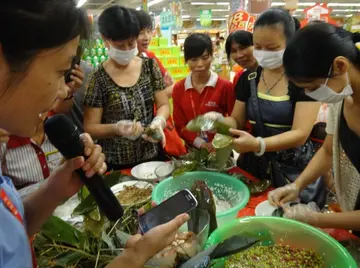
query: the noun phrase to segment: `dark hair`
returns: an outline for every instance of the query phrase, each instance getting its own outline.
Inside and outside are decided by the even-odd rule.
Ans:
[[[25,72],[32,61],[41,50],[59,47],[65,44],[80,35],[80,36],[87,39],[89,32],[89,22],[87,17],[83,10],[76,7],[75,1],[71,0],[41,0],[33,1],[11,0],[1,4],[0,13],[0,41],[1,49],[5,59],[9,66],[12,73]]]
[[[297,31],[301,28],[301,24],[299,20],[295,17],[293,17],[295,27],[295,31]]]
[[[218,38],[220,39],[218,40],[224,40],[226,39],[222,36]]]
[[[153,24],[151,16],[146,12],[142,10],[138,11],[136,10],[134,10],[134,12],[136,16],[139,23],[140,31],[147,29],[153,29]]]
[[[339,27],[334,26],[327,23],[314,23],[316,24],[309,25],[298,31],[288,44],[284,54],[283,61],[284,66],[287,76],[293,79],[307,79],[326,78],[335,58],[339,56],[345,57],[353,64],[360,68],[360,53],[358,49],[355,45],[356,42],[360,41],[360,34],[353,34]]]
[[[234,32],[229,35],[226,41],[225,48],[227,54],[228,60],[230,60],[231,48],[231,47],[234,42],[241,46],[243,49],[247,48],[251,46],[253,46],[253,35],[252,33],[247,31],[240,30]]]
[[[185,62],[186,62],[190,59],[199,57],[203,55],[206,50],[212,57],[213,53],[213,47],[211,39],[207,34],[198,33],[194,33],[189,36],[185,39],[184,46],[184,54]]]
[[[289,40],[293,35],[295,31],[295,25],[294,21],[292,17],[287,10],[280,8],[270,8],[262,13],[257,19],[254,26],[254,31],[258,27],[267,26],[271,26],[279,24],[283,27],[284,34],[287,40]]]
[[[127,8],[117,5],[115,5],[104,10],[100,16],[98,21],[99,29],[100,33],[106,38],[115,41],[120,41],[125,40],[131,38],[137,38],[140,32],[140,28],[138,20],[134,12],[133,12]]]

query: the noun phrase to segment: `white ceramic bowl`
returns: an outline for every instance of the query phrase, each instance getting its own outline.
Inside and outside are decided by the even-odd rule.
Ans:
[[[115,185],[112,187],[111,188],[112,191],[115,195],[121,191],[126,187],[124,186],[135,186],[139,188],[145,188],[143,189],[149,188],[153,189],[153,185],[150,183],[142,181],[126,181],[128,182],[123,182]],[[148,198],[143,200],[140,202],[132,204],[120,204],[124,207],[139,204],[150,200],[151,198],[151,193]]]
[[[155,173],[157,177],[159,180],[160,181],[166,178],[170,177],[173,172],[175,168],[175,166],[173,162],[167,162],[163,164],[158,166],[155,171]]]
[[[131,173],[132,176],[139,180],[145,181],[152,182],[157,180],[157,176],[155,173],[156,168],[161,165],[165,163],[166,162],[155,161],[151,161],[153,162],[146,162],[138,165],[132,168]]]
[[[272,216],[272,213],[278,208],[273,206],[267,201],[269,200],[266,200],[257,205],[255,209],[255,215],[258,216]]]

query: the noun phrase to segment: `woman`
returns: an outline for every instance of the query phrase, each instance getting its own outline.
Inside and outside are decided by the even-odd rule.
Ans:
[[[224,119],[226,123],[239,130],[231,130],[232,134],[238,137],[233,140],[235,150],[245,155],[238,160],[238,165],[260,179],[274,179],[272,166],[273,160],[291,167],[302,169],[310,159],[303,159],[302,153],[291,149],[299,147],[305,144],[313,127],[320,104],[305,95],[303,90],[297,88],[287,80],[282,63],[282,58],[287,42],[295,32],[294,21],[287,11],[279,8],[271,8],[261,14],[255,22],[253,39],[254,43],[254,56],[259,64],[256,72],[248,70],[241,76],[236,86],[237,98],[231,117]],[[247,119],[252,125],[252,135],[243,131]],[[209,116],[214,119],[221,119],[223,115],[215,114]],[[252,98],[252,91],[257,92],[257,98]],[[274,185],[279,185],[273,181]]]
[[[140,31],[138,20],[132,11],[120,6],[112,6],[104,11],[99,18],[99,28],[106,45],[109,49],[109,58],[90,76],[84,102],[85,106],[84,113],[84,127],[102,147],[107,157],[107,162],[110,169],[118,170],[132,167],[142,162],[154,160],[163,160],[164,156],[160,152],[161,147],[157,144],[160,140],[156,140],[143,134],[146,126],[162,134],[162,141],[165,146],[163,129],[166,125],[166,121],[169,115],[169,105],[165,89],[165,83],[158,65],[154,59],[137,57],[137,41]],[[156,106],[156,115],[154,118],[154,102]]]
[[[229,35],[226,41],[225,48],[227,55],[229,63],[231,59],[236,63],[244,69],[236,74],[233,80],[233,84],[236,85],[240,77],[245,70],[255,71],[258,65],[257,61],[253,55],[253,34],[250,32],[240,30],[234,32]]]
[[[174,113],[174,119],[176,130],[189,146],[193,146],[197,148],[205,148],[211,152],[213,149],[211,143],[213,135],[209,133],[204,133],[198,134],[185,130],[185,127],[188,122],[198,116],[211,111],[215,111],[223,115],[231,114],[235,99],[235,94],[231,83],[221,78],[215,73],[210,70],[211,64],[213,57],[213,51],[212,42],[209,36],[205,34],[192,34],[184,41],[184,53],[185,61],[188,65],[191,72],[186,78],[176,83],[173,93]]]
[[[28,5],[24,5],[24,1],[14,0],[3,5],[0,11],[0,126],[5,131],[1,131],[0,141],[6,141],[8,133],[24,137],[29,137],[33,135],[36,126],[41,120],[39,114],[49,111],[56,99],[66,97],[66,89],[64,79],[64,73],[70,68],[71,60],[75,56],[80,36],[88,19],[81,9],[76,8],[75,2],[71,0],[39,0]],[[78,169],[83,169],[87,177],[91,177],[96,173],[103,174],[106,170],[105,158],[100,146],[94,145],[89,135],[85,133],[82,137],[85,147],[84,154],[89,157],[85,161],[83,156],[68,160],[56,171],[49,177],[39,190],[24,200],[21,200],[10,179],[0,174],[0,259],[1,267],[8,268],[20,267],[24,268],[37,267],[32,265],[31,251],[28,238],[33,236],[52,213],[56,206],[76,193],[82,185],[79,179],[73,172]],[[112,262],[108,267],[143,267],[146,261],[157,252],[173,241],[176,230],[189,218],[183,215],[169,223],[155,228],[138,240],[134,239],[122,255]]]
[[[135,13],[139,22],[140,29],[140,33],[137,40],[137,44],[139,53],[139,56],[143,56],[149,58],[155,59],[159,66],[162,74],[164,78],[166,86],[166,91],[168,98],[172,98],[172,93],[174,82],[171,76],[154,53],[148,50],[149,46],[151,42],[153,31],[153,24],[151,16],[147,12],[140,10],[141,11],[133,10]]]
[[[333,25],[322,23],[307,26],[299,31],[288,45],[284,55],[284,66],[287,75],[295,84],[306,89],[307,94],[314,99],[329,104],[329,114],[327,122],[327,136],[325,142],[304,171],[292,185],[275,190],[269,194],[269,201],[279,206],[296,199],[304,187],[316,179],[319,174],[323,174],[332,168],[334,169],[335,185],[338,201],[343,212],[327,214],[318,213],[305,206],[296,206],[286,211],[287,217],[299,220],[321,228],[337,228],[355,230],[360,231],[360,160],[359,156],[360,142],[360,126],[358,122],[360,114],[360,88],[359,84],[360,66],[360,55],[355,43],[360,41],[359,34],[353,34]]]

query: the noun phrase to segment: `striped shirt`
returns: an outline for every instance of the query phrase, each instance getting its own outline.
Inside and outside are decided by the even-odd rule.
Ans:
[[[61,162],[62,156],[54,146],[50,142],[46,136],[44,142],[40,145],[37,144],[30,139],[13,136],[11,136],[10,140],[6,143],[0,144],[1,167],[4,175],[10,177],[17,189],[22,188],[28,185],[36,183],[47,178]]]

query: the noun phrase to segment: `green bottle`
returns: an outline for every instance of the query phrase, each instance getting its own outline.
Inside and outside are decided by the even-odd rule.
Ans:
[[[95,56],[96,55],[96,51],[93,47],[90,51],[90,54],[91,56]]]
[[[104,62],[106,59],[106,58],[103,54],[100,58],[100,62]]]
[[[103,55],[103,51],[101,47],[98,47],[97,50],[97,56],[101,57]]]
[[[92,58],[89,56],[88,55],[85,59],[88,64],[92,65]]]

